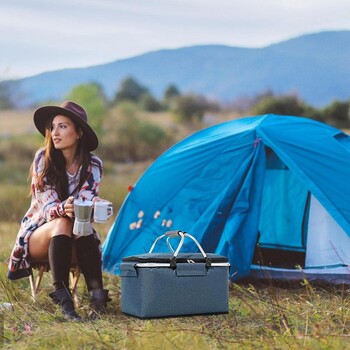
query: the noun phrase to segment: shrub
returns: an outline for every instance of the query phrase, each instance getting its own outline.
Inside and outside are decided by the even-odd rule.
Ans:
[[[196,120],[201,121],[203,117],[205,112],[209,111],[213,111],[215,112],[219,110],[218,104],[211,102],[204,97],[200,95],[194,94],[189,94],[185,95],[179,96],[173,100],[173,111],[180,121],[185,122],[192,122]]]
[[[142,96],[140,101],[140,105],[143,110],[151,112],[157,112],[161,110],[162,110],[162,106],[160,102],[150,94],[147,93]]]
[[[306,104],[302,101],[296,96],[292,95],[278,96],[268,95],[262,97],[253,108],[253,114],[259,115],[262,114],[274,114],[285,115],[300,116],[304,116],[305,112],[307,108]]]
[[[349,128],[350,126],[350,103],[348,102],[334,101],[333,103],[326,107],[323,111],[324,117],[326,122],[337,127],[344,128]]]
[[[139,117],[139,111],[135,103],[127,102],[123,102],[117,106],[114,110],[112,110],[105,123],[105,135],[102,150],[104,158],[113,161],[134,161],[151,159],[157,156],[168,147],[172,140],[168,135],[163,128],[152,122],[144,120]]]
[[[120,103],[118,102],[127,101],[136,102],[140,101],[142,95],[147,94],[149,93],[147,88],[139,83],[135,79],[131,77],[128,77],[122,81],[120,85],[120,87],[116,94],[115,98],[115,102]]]

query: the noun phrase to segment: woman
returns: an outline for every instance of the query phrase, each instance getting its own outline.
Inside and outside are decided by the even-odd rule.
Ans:
[[[106,304],[108,300],[108,291],[103,289],[101,265],[100,240],[95,229],[92,235],[84,236],[73,235],[74,213],[73,200],[78,199],[93,201],[100,200],[98,194],[102,171],[102,161],[90,152],[96,149],[98,145],[98,138],[87,122],[87,114],[82,107],[70,101],[66,101],[60,106],[45,106],[36,110],[34,114],[34,123],[37,128],[45,137],[45,147],[38,150],[35,155],[31,170],[31,192],[32,198],[30,207],[23,219],[10,259],[8,277],[13,280],[31,275],[31,262],[48,261],[51,269],[54,291],[49,294],[55,304],[59,304],[66,319],[81,320],[74,308],[74,304],[69,289],[69,275],[72,257],[72,247],[74,246],[78,262],[84,276],[91,299],[90,305],[92,310],[89,315],[91,319],[106,311]]]

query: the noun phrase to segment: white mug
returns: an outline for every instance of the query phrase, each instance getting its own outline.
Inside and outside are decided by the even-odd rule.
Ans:
[[[111,203],[107,201],[96,201],[94,205],[94,222],[99,223],[106,223],[108,220],[113,214],[113,210],[112,203]]]

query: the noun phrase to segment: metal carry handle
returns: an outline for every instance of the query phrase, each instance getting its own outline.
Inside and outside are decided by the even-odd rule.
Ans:
[[[206,254],[201,246],[197,240],[191,235],[185,232],[179,231],[178,230],[178,235],[182,236],[179,244],[174,254],[174,257],[178,257],[177,256],[181,249],[182,248],[185,237],[189,237],[190,238],[194,241],[204,258],[207,258],[207,254]]]
[[[154,242],[149,251],[149,253],[152,253],[158,241],[162,239],[163,237],[167,237],[167,238],[166,242],[171,252],[174,253],[174,250],[169,241],[170,238],[178,237],[180,234],[178,233],[182,231],[172,230],[172,231],[168,231],[164,234],[158,237]],[[181,237],[183,244],[184,237]],[[181,244],[181,241],[180,242]]]
[[[154,242],[149,251],[149,253],[152,253],[158,241],[164,237],[166,237],[166,234],[162,234],[164,235],[159,236]],[[174,250],[169,241],[169,237],[170,238],[169,236],[166,241],[167,245],[168,245],[169,249],[173,254],[174,252]]]
[[[166,241],[170,251],[174,253],[173,257],[171,259],[171,266],[176,266],[176,259],[183,245],[185,237],[188,237],[194,241],[204,258],[206,262],[206,266],[209,267],[211,266],[211,262],[207,255],[196,238],[195,238],[191,235],[185,232],[177,230],[171,230],[173,231],[168,231],[164,234],[158,237],[153,244],[149,252],[151,254],[153,250],[158,241],[164,237],[168,237]],[[174,251],[169,241],[170,238],[174,238],[180,236],[181,238],[176,250]]]
[[[167,237],[166,242],[170,251],[173,253],[174,253],[174,250],[171,244],[170,243],[170,238],[178,237],[179,235],[179,231],[177,230],[171,230],[173,231],[168,231],[163,235],[162,235],[156,239],[156,240],[153,244],[149,252],[150,253],[152,252],[157,242],[161,239],[166,236]]]

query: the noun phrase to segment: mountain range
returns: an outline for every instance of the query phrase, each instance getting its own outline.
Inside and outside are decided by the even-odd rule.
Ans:
[[[100,83],[108,98],[112,98],[118,89],[122,80],[130,76],[149,89],[154,96],[161,98],[165,90],[170,84],[174,84],[183,93],[191,92],[198,93],[221,102],[229,103],[241,98],[251,98],[262,92],[269,90],[277,94],[295,93],[306,102],[314,106],[321,107],[330,103],[334,100],[348,100],[350,96],[350,31],[332,31],[304,35],[262,48],[244,48],[219,45],[205,45],[155,51],[133,57],[95,66],[45,72],[34,76],[17,80],[22,97],[20,105],[27,106],[51,100],[61,101],[75,85],[91,82]]]

